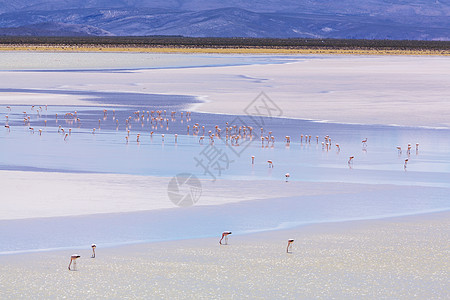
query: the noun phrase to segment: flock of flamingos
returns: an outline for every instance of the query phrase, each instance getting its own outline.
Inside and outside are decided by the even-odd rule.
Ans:
[[[190,135],[197,136],[199,144],[203,144],[206,138],[210,144],[214,144],[216,139],[222,139],[233,146],[239,146],[242,141],[255,138],[256,134],[254,128],[250,126],[242,126],[232,125],[226,122],[223,130],[217,125],[209,131],[198,123],[186,126],[186,135]],[[132,116],[125,119],[125,143],[131,142],[131,133],[133,122],[144,127],[144,122],[150,122],[152,131],[149,133],[151,140],[159,126],[168,130],[170,122],[175,122],[179,113],[181,124],[185,120],[188,124],[191,120],[191,112],[179,112],[171,111],[170,114],[165,110],[156,110],[146,111],[142,111],[135,111]],[[327,135],[323,137],[323,141],[317,136],[306,135],[300,134],[300,143],[310,143],[315,140],[316,145],[321,145],[323,151],[330,151],[334,146],[337,152],[341,150],[340,146],[337,142],[333,145],[331,137]],[[81,120],[78,115],[77,111],[65,113],[61,115],[55,114],[56,125],[61,118],[68,126],[74,125],[81,128]],[[275,143],[275,138],[272,134],[272,131],[267,131],[266,136],[264,128],[260,128],[260,138],[262,147],[273,147]],[[29,132],[34,134],[36,130],[31,125],[32,115],[23,110],[23,127],[28,127]],[[72,128],[66,129],[58,124],[58,132],[63,138],[66,142],[70,137],[72,133]],[[96,134],[107,119],[108,115],[108,110],[104,109],[102,118],[98,119],[98,127],[92,129],[92,134]],[[31,106],[31,110],[39,119],[43,114],[43,110],[47,111],[48,105],[43,106]],[[76,269],[76,261],[81,255],[75,254],[71,256],[68,268],[70,271]],[[228,245],[228,236],[233,232],[229,231],[224,231],[218,244],[223,245]],[[411,153],[412,145],[408,144],[406,148],[406,152],[408,156],[404,161],[403,167],[406,171],[409,156]],[[112,110],[112,119],[115,124],[115,129],[119,130],[120,123],[116,116],[115,110]],[[6,113],[5,129],[11,133],[12,127],[9,123],[9,115]],[[290,253],[294,239],[289,239],[287,245],[286,252]],[[291,136],[284,136],[285,146],[289,147],[291,142]],[[347,163],[351,169],[355,156],[350,156]],[[363,151],[367,146],[367,137],[361,141]],[[140,143],[141,133],[136,133],[135,138],[136,143]],[[272,160],[267,160],[268,167],[273,169],[274,165]],[[402,149],[400,145],[395,148],[400,156],[402,153]],[[173,134],[174,142],[178,143],[178,134]],[[93,258],[95,258],[95,253],[96,245],[92,244]],[[36,131],[41,135],[45,132],[41,128]],[[251,156],[251,163],[255,164],[255,156]],[[285,173],[286,181],[290,178],[290,173]],[[43,120],[43,127],[47,127],[47,120]],[[416,153],[419,148],[419,144],[416,142],[415,147]],[[162,144],[165,139],[165,134],[161,134]],[[7,111],[11,113],[11,106],[6,106]]]
[[[214,144],[215,139],[222,139],[233,146],[239,146],[240,142],[248,139],[252,140],[256,135],[253,127],[232,125],[226,122],[224,130],[217,125],[212,130],[208,130],[203,126],[198,123],[186,126],[186,135],[198,136],[198,140],[199,144],[203,144],[205,139],[209,140],[209,144]],[[169,120],[169,113],[165,110],[143,110],[141,111],[134,111],[133,116],[129,116],[125,120],[125,129],[126,131],[125,142],[128,143],[132,140],[131,136],[132,122],[139,123],[144,127],[144,121],[150,122],[151,127],[150,138],[153,139],[153,136],[158,127],[169,129],[169,122],[176,122],[177,112],[171,111]],[[81,128],[81,121],[78,115],[77,111],[64,113],[62,116],[55,113],[55,119],[57,123],[59,118],[63,118],[67,125],[74,125]],[[333,147],[331,136],[325,135],[322,142],[318,136],[315,136],[315,143],[322,146],[322,150],[330,151],[334,146],[337,152],[341,150],[340,146],[337,142]],[[275,138],[272,134],[272,131],[265,131],[261,126],[260,131],[261,147],[273,147],[275,143]],[[31,133],[35,133],[35,129],[31,125],[32,115],[23,110],[23,125],[26,126]],[[44,108],[46,112],[49,106],[36,106],[32,105],[31,110],[39,119],[44,112]],[[67,130],[60,125],[58,127],[58,133],[62,135],[65,141],[71,136],[72,132],[71,127]],[[108,110],[103,109],[103,118],[98,119],[98,128],[92,128],[92,135],[101,128],[103,122],[107,120]],[[181,124],[185,118],[186,122],[191,121],[191,112],[179,112]],[[408,156],[404,161],[403,167],[406,170],[409,159],[411,153],[412,145],[408,144],[406,148],[406,152]],[[311,143],[312,136],[300,134],[300,143]],[[119,130],[120,123],[113,108],[112,113],[112,119],[115,123],[115,129]],[[4,127],[11,133],[11,125],[9,125],[9,116],[5,115],[6,121]],[[355,156],[349,156],[347,163],[350,169],[352,167]],[[285,136],[284,141],[288,147],[291,142],[291,136]],[[364,151],[367,146],[367,137],[360,142]],[[141,139],[141,134],[137,133],[135,137],[136,143],[139,143]],[[402,146],[397,146],[396,148],[399,155],[402,155]],[[273,168],[274,165],[272,160],[267,161],[269,168]],[[178,143],[178,134],[173,134],[174,142]],[[417,154],[419,147],[419,143],[415,143],[415,150]],[[41,135],[43,134],[43,129],[41,128],[36,131]],[[163,143],[165,139],[165,134],[161,134],[161,139]],[[47,127],[47,120],[43,120],[43,126]],[[11,107],[7,105],[6,109],[11,113]],[[285,177],[287,181],[291,174],[287,173]],[[255,157],[251,156],[253,165],[255,162]]]

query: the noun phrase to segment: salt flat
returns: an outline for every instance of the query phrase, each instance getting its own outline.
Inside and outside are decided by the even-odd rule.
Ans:
[[[48,115],[51,121],[42,138],[25,126],[17,126],[0,136],[2,151],[0,233],[4,255],[0,255],[0,298],[34,297],[165,298],[281,298],[360,298],[441,298],[448,294],[448,141],[444,138],[450,126],[450,90],[450,59],[446,57],[376,56],[316,56],[288,57],[289,63],[265,55],[266,62],[243,65],[212,66],[189,64],[178,67],[149,69],[150,63],[141,69],[107,69],[109,58],[95,63],[96,69],[10,70],[0,67],[0,105],[56,105],[70,109],[83,106],[89,128],[75,129],[67,142],[57,130],[59,122]],[[180,132],[180,147],[150,140],[149,129],[143,130],[143,143],[125,145],[123,128],[98,130],[95,136],[90,131],[106,103],[86,95],[93,92],[189,95],[205,102],[190,105],[189,109],[216,114],[242,115],[260,92],[264,92],[281,109],[276,146],[248,148],[258,154],[255,169],[250,166],[248,153],[241,159],[246,161],[215,182],[201,178],[203,187],[201,200],[189,209],[177,208],[167,197],[169,173],[180,167],[177,160],[195,155],[192,149],[202,149],[197,139]],[[335,130],[343,150],[324,151],[319,145],[306,145],[297,140],[301,129],[287,118],[320,120],[317,126],[329,122],[371,125],[366,127],[340,127]],[[398,153],[394,146],[420,142],[420,151],[408,155]],[[219,246],[217,238],[198,239],[218,235],[225,230],[233,230],[229,246]],[[81,253],[77,272],[67,271],[68,258],[77,250]],[[378,220],[357,220],[432,212],[433,214]],[[98,258],[90,259],[89,245],[94,242],[98,244]],[[288,238],[295,238],[293,253],[287,255],[285,247]],[[225,119],[198,114],[199,123]],[[368,149],[361,149],[361,139],[370,132]],[[277,158],[274,171],[267,169],[266,160]],[[289,146],[281,142],[286,134],[291,134],[294,142]],[[293,180],[288,183],[283,180],[284,173],[293,171]],[[124,96],[122,105],[141,108]],[[348,157],[356,152],[356,165],[347,164]],[[376,126],[372,124],[416,126],[414,128]],[[154,243],[117,247],[123,244],[149,242]],[[165,159],[171,155],[177,159],[166,165]],[[191,160],[186,169],[193,173]],[[324,219],[335,223],[320,224]],[[185,130],[186,123],[176,125]],[[2,108],[2,115],[11,113]],[[10,254],[34,251],[39,253]]]
[[[229,246],[219,246],[218,238],[200,239],[148,244],[106,249],[98,247],[96,259],[91,259],[89,246],[79,252],[78,271],[68,272],[67,267],[72,250],[16,255],[0,256],[0,297],[5,298],[29,297],[48,298],[175,298],[186,299],[241,298],[248,297],[260,299],[289,297],[298,299],[361,298],[393,298],[402,299],[417,298],[438,299],[445,298],[449,291],[448,273],[450,268],[448,260],[449,212],[438,214],[380,220],[325,224],[303,227],[294,230],[269,232],[243,236],[230,236]],[[291,254],[285,253],[288,238],[296,239]]]
[[[245,114],[244,110],[262,90],[282,109],[284,117],[333,121],[337,122],[367,124],[392,124],[414,126],[449,127],[450,112],[449,95],[450,76],[448,72],[450,65],[450,57],[402,56],[325,56],[291,58],[293,62],[285,64],[263,64],[236,66],[197,67],[141,70],[122,72],[38,72],[32,71],[0,72],[1,88],[23,88],[23,82],[27,82],[27,88],[42,89],[131,92],[192,95],[208,102],[194,108],[195,110],[214,113]],[[11,100],[2,97],[1,104],[11,104]],[[62,103],[66,105],[75,104],[66,99]],[[30,104],[38,104],[31,97]]]

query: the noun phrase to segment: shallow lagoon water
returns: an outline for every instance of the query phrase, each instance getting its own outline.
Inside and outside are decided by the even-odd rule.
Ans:
[[[130,243],[213,236],[227,228],[238,234],[286,228],[312,223],[377,218],[450,209],[450,145],[448,129],[440,129],[340,124],[293,119],[194,113],[189,119],[180,117],[196,99],[180,95],[156,95],[61,91],[13,90],[24,93],[55,93],[85,95],[89,101],[113,105],[105,108],[109,111],[105,118],[101,107],[50,106],[39,115],[29,106],[13,106],[10,112],[6,107],[0,107],[0,120],[8,115],[11,132],[4,128],[0,134],[0,169],[7,170],[89,173],[109,173],[171,177],[181,173],[191,173],[202,179],[265,180],[284,181],[284,174],[290,172],[290,181],[333,182],[396,185],[392,190],[369,193],[360,192],[335,199],[329,196],[317,196],[278,198],[212,206],[198,206],[130,213],[0,221],[0,253],[7,253],[83,247],[95,241],[100,247]],[[239,146],[233,146],[223,138],[226,121],[231,125],[254,127],[253,138],[241,141]],[[155,125],[148,116],[139,121],[133,117],[135,111],[159,110],[167,110],[168,123]],[[216,137],[213,146],[206,135],[204,142],[199,141],[200,135],[192,135],[192,128],[195,122],[214,132],[216,124],[222,129],[222,139]],[[223,158],[220,172],[212,167],[208,172],[200,166],[199,161],[205,162],[205,151],[219,151]],[[263,123],[265,137],[270,130],[275,138],[274,145],[261,142],[259,129]],[[80,122],[64,118],[64,113],[77,111]],[[326,135],[332,137],[332,146],[328,150],[321,145]],[[34,134],[23,121],[23,111],[27,111]],[[128,144],[125,120],[130,116],[131,127]],[[64,141],[64,134],[58,131],[60,125],[65,131],[72,129],[69,137]],[[313,136],[310,142],[300,141],[300,134]],[[66,235],[71,228],[79,228],[77,235]],[[283,139],[289,135],[292,141],[288,146]],[[408,156],[406,149],[409,142],[413,148]],[[267,160],[273,160],[274,168],[268,168]],[[171,111],[178,112],[173,121],[170,116]],[[363,147],[361,141],[368,138],[367,147]],[[255,165],[250,164],[252,154],[256,158]],[[354,162],[348,165],[349,156],[354,156]],[[398,154],[396,146],[402,146],[403,152]],[[141,136],[139,144],[135,141],[138,132]],[[415,149],[416,142],[420,144],[417,153]],[[162,67],[173,67],[166,62]],[[408,157],[406,170],[403,163]],[[179,134],[176,144],[174,134]],[[37,132],[43,130],[42,136]]]
[[[108,107],[108,114],[105,119],[102,109],[97,107],[59,107],[55,106],[32,118],[31,123],[36,132],[21,124],[25,107],[15,107],[10,111],[0,110],[2,119],[7,112],[12,132],[5,130],[0,135],[1,148],[0,165],[3,170],[30,170],[83,173],[111,173],[171,177],[181,173],[192,173],[203,179],[274,180],[283,181],[285,172],[289,172],[293,181],[361,183],[370,184],[391,184],[401,186],[392,190],[367,193],[360,192],[348,195],[339,201],[329,196],[292,197],[250,201],[232,204],[158,210],[131,213],[0,221],[1,254],[33,250],[75,248],[94,241],[104,247],[131,243],[214,236],[224,228],[232,228],[235,234],[287,228],[312,223],[374,218],[446,210],[450,208],[448,197],[450,189],[450,165],[448,131],[418,128],[334,124],[278,118],[264,118],[265,133],[272,130],[275,140],[274,144],[261,143],[258,130],[253,138],[236,147],[217,137],[212,145],[207,138],[200,144],[198,135],[192,135],[192,125],[198,123],[213,131],[216,124],[223,128],[226,122],[256,126],[252,117],[192,113],[191,117],[181,119],[179,110],[174,120],[169,117],[169,125],[152,126],[151,121],[144,118],[144,122],[133,119],[128,144],[126,140],[125,119],[136,111],[136,106],[115,108],[115,118],[121,121],[118,126],[111,114],[113,108]],[[226,155],[230,162],[220,173],[212,168],[207,173],[197,162],[203,159],[202,152],[212,147]],[[57,121],[54,115],[76,110],[82,122],[76,123],[59,117]],[[329,135],[334,143],[340,143],[340,151],[334,146],[327,151],[321,144],[325,135]],[[400,155],[395,146],[420,143],[418,152],[413,148],[409,156],[404,149]],[[64,130],[72,129],[71,135],[64,141],[64,134],[58,132],[59,124]],[[300,141],[300,134],[312,136],[311,142]],[[74,227],[78,228],[78,234],[67,236],[67,232]],[[284,140],[285,135],[290,135],[292,141],[288,146]],[[356,157],[350,166],[347,161],[351,154]],[[368,138],[367,147],[363,148],[360,141]],[[273,160],[274,168],[268,168],[268,159]],[[406,158],[410,158],[405,171],[403,162]],[[252,154],[256,159],[255,165],[250,164]],[[167,111],[181,106],[165,106]],[[142,134],[139,143],[135,141],[138,133]],[[43,128],[42,137],[37,133],[38,128]],[[154,107],[142,107],[146,112]],[[176,144],[174,139],[176,132],[179,136]],[[186,133],[189,124],[191,135]],[[318,144],[315,136],[321,137]],[[47,127],[42,123],[47,119]],[[165,135],[163,143],[161,134]]]
[[[3,153],[0,157],[0,166],[4,169],[17,170],[29,168],[52,171],[110,173],[172,177],[179,173],[192,173],[203,179],[262,179],[283,180],[285,173],[289,172],[293,181],[338,182],[380,184],[395,184],[421,186],[450,187],[450,143],[447,138],[449,130],[437,130],[421,128],[336,124],[278,118],[268,118],[256,119],[250,116],[235,116],[195,113],[188,119],[180,117],[180,110],[173,120],[168,113],[182,107],[176,100],[173,105],[158,108],[166,111],[167,120],[155,126],[145,112],[143,121],[136,120],[133,113],[137,110],[148,112],[157,108],[138,106],[109,108],[105,118],[102,109],[93,107],[50,107],[39,116],[33,114],[30,124],[34,129],[34,134],[23,123],[23,112],[27,107],[17,106],[10,112],[3,108],[0,112],[1,119],[8,113],[11,132],[4,130],[0,137]],[[211,144],[207,132],[214,132],[216,124],[225,132],[226,123],[239,126],[245,125],[254,127],[253,137],[240,141],[240,146],[235,146],[222,135]],[[223,162],[218,170],[205,170],[199,163],[210,149],[220,153]],[[276,143],[260,142],[260,122],[264,122],[264,137],[271,131]],[[206,136],[201,142],[202,128],[198,135],[191,134],[195,123],[205,126]],[[77,111],[80,122],[64,119],[64,113]],[[321,144],[327,134],[332,140],[332,144],[328,150]],[[125,120],[133,115],[129,135],[126,129]],[[58,133],[59,126],[67,132],[71,129],[71,135],[65,140],[62,132]],[[301,141],[301,134],[313,136],[309,142]],[[273,160],[274,168],[268,168],[267,160]],[[285,136],[291,136],[291,144],[285,143]],[[350,155],[355,157],[352,164],[347,164]],[[363,147],[361,141],[368,138],[367,147]],[[409,142],[412,148],[409,155],[406,148]],[[251,156],[255,156],[255,165],[251,165]],[[396,150],[397,145],[402,147],[401,154]],[[403,168],[405,159],[408,159],[407,168]],[[38,132],[38,128],[44,130],[41,137]],[[419,143],[419,151],[415,149],[415,143]],[[140,133],[140,142],[136,141]],[[340,146],[340,151],[336,146],[337,142]],[[178,137],[175,144],[175,133]]]

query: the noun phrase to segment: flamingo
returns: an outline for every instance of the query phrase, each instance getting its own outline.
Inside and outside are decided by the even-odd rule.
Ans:
[[[64,139],[65,142],[66,140],[69,135],[69,134],[66,133]]]
[[[255,156],[250,157],[252,158],[252,166],[254,163]]]
[[[228,235],[232,234],[232,232],[230,231],[226,231],[222,233],[222,236],[219,242],[220,245],[223,245],[222,242],[223,239],[225,239],[225,243],[223,244],[228,245]]]
[[[409,159],[405,159],[404,166],[405,171],[406,170],[408,161],[409,161]]]
[[[267,161],[269,165],[269,168],[273,168],[273,164],[272,160],[269,160]]]
[[[70,262],[68,268],[70,270],[72,269],[70,268],[73,261],[74,266],[73,268],[75,271],[76,267],[76,261],[79,257],[80,259],[80,255],[76,254],[72,254],[74,255],[71,255]]]
[[[336,145],[338,152],[340,152],[340,146],[341,145],[337,144]]]
[[[397,148],[399,156],[400,155],[402,154],[402,150],[400,146],[395,147]]]
[[[362,139],[362,146],[365,147],[367,146],[367,138],[366,137],[363,141]]]
[[[348,161],[348,165],[349,164],[353,163],[354,156],[350,156]]]
[[[9,133],[10,131],[10,125],[5,125],[4,127],[8,129]]]
[[[92,254],[91,258],[95,258],[95,254],[96,244],[92,244],[91,247],[92,247],[93,255]]]
[[[39,129],[39,134],[41,137],[42,133],[42,129]]]
[[[178,135],[176,134],[174,135],[175,139],[175,143],[177,143],[177,139]]]
[[[285,174],[286,182],[288,182],[289,177],[290,179],[290,174],[288,173]]]
[[[290,136],[285,136],[286,143],[289,144],[290,142]]]
[[[294,241],[294,239],[289,239],[288,242],[287,246],[286,253],[291,253],[288,251],[292,249],[292,245]]]
[[[93,128],[92,134],[95,134],[95,128]]]

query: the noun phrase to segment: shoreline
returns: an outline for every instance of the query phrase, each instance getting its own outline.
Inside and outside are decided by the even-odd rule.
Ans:
[[[264,235],[271,235],[275,236],[279,234],[283,235],[289,232],[308,232],[313,231],[323,227],[348,227],[360,223],[367,223],[369,224],[377,222],[404,221],[406,222],[424,218],[431,219],[435,216],[446,215],[450,216],[450,207],[444,209],[440,209],[425,211],[421,211],[410,213],[402,213],[391,215],[376,216],[365,218],[359,218],[330,221],[325,221],[309,222],[291,227],[266,229],[258,230],[254,232],[241,233],[233,235],[233,238],[238,237],[242,239],[246,237],[253,238]],[[146,240],[130,241],[119,243],[103,244],[101,249],[110,250],[132,247],[136,247],[172,243],[179,243],[192,242],[204,240],[214,240],[218,237],[207,236],[209,237],[202,237],[182,238],[151,241]],[[64,246],[66,247],[52,248],[34,249],[11,251],[0,252],[0,258],[5,256],[26,255],[41,253],[53,253],[78,250],[81,251],[85,250],[86,246]],[[21,221],[52,218],[53,217],[37,217],[30,219],[25,219],[3,220],[6,221]],[[83,216],[96,217],[110,214],[112,213],[100,213],[92,215],[77,215],[68,217],[78,217]]]
[[[255,298],[293,297],[298,298],[351,298],[365,296],[376,298],[384,297],[403,298],[417,297],[440,298],[448,294],[448,231],[450,211],[439,213],[371,220],[316,224],[293,229],[229,237],[229,246],[218,246],[218,237],[131,245],[109,248],[103,248],[97,243],[96,259],[89,258],[92,253],[88,244],[85,249],[78,252],[81,256],[76,272],[69,272],[66,267],[73,251],[67,250],[0,256],[0,284],[6,288],[0,290],[0,295],[17,296],[37,295],[44,298],[53,296],[68,297],[75,294],[79,297],[123,297],[133,292],[135,297],[144,297],[150,294],[161,297],[204,298],[219,297],[224,298],[249,296]],[[290,254],[286,254],[286,241],[290,238],[295,239],[294,246]],[[49,281],[49,277],[59,279]]]
[[[176,47],[127,47],[115,46],[111,47],[105,46],[61,46],[39,45],[4,45],[0,44],[0,51],[22,51],[45,52],[73,52],[77,53],[90,52],[108,52],[151,53],[169,53],[192,54],[210,53],[211,54],[302,54],[337,55],[351,55],[362,56],[366,55],[397,56],[450,56],[450,50],[445,49],[433,50],[403,50],[391,49],[387,50],[375,49],[318,49],[311,48],[303,49],[271,48],[224,48]]]

